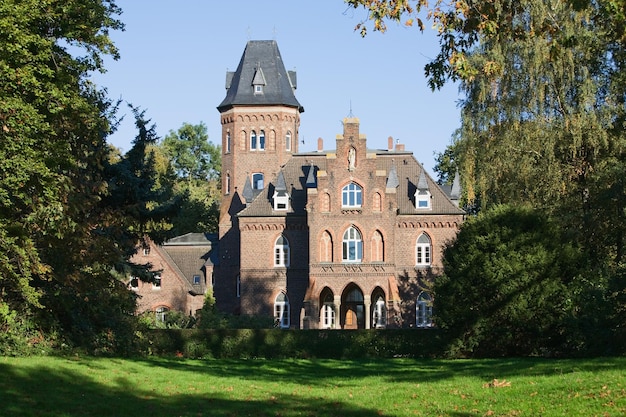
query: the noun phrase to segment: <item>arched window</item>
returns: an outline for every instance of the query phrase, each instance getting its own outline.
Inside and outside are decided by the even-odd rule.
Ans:
[[[354,226],[350,226],[344,233],[342,242],[343,254],[342,258],[344,262],[361,262],[362,258],[363,250],[363,246],[361,234]]]
[[[334,301],[333,293],[327,290],[323,298],[322,307],[320,316],[322,321],[322,328],[326,329],[335,327],[335,319],[336,315]]]
[[[225,194],[230,194],[231,190],[231,180],[230,173],[227,173],[225,177],[225,185],[224,190],[225,188]]]
[[[384,244],[382,235],[380,231],[376,230],[373,235],[371,241],[371,262],[384,262]]]
[[[289,301],[287,295],[281,292],[276,298],[274,304],[274,319],[276,327],[285,328],[290,328],[290,314]]]
[[[276,241],[274,247],[274,267],[289,267],[290,261],[290,250],[288,240],[281,234]]]
[[[256,190],[262,190],[264,187],[264,175],[261,173],[254,173],[252,176],[252,188]]]
[[[258,141],[259,146],[258,149],[261,150],[265,150],[265,131],[263,130],[261,130],[259,134],[259,143]]]
[[[342,188],[342,207],[350,208],[355,207],[362,207],[362,189],[357,183],[351,183]]]
[[[421,328],[433,326],[432,319],[432,298],[429,294],[425,292],[421,292],[417,298],[416,307],[416,326]]]
[[[427,234],[423,233],[418,237],[416,244],[416,266],[429,266],[431,263],[431,241]]]
[[[226,134],[225,145],[224,149],[225,153],[230,153],[231,151],[231,137],[230,132],[227,132]]]
[[[250,136],[250,150],[256,150],[257,148],[257,138],[256,131],[252,130]]]
[[[386,306],[384,298],[382,294],[379,294],[376,298],[374,305],[373,313],[373,317],[372,323],[374,328],[382,328],[386,327],[387,320],[386,317],[387,317]]]
[[[160,306],[155,309],[155,318],[157,322],[165,323],[166,319],[166,313],[170,310],[166,307],[164,306]]]
[[[291,142],[292,140],[291,133],[289,130],[286,134],[285,139],[285,150],[287,151],[291,151],[291,146],[292,146]]]

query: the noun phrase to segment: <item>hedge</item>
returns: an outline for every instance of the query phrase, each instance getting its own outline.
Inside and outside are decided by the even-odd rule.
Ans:
[[[445,351],[443,333],[438,329],[332,330],[296,330],[262,329],[156,329],[145,332],[143,340],[145,351],[152,355],[173,355],[192,358],[328,358],[338,359],[347,358],[434,357],[442,356]]]

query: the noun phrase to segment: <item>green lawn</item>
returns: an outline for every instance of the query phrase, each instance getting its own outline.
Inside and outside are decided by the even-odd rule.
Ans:
[[[585,360],[509,359],[491,360],[411,360],[407,359],[360,361],[322,360],[194,360],[155,358],[130,359],[31,357],[25,358],[0,357],[0,416],[191,416],[340,416],[344,417],[403,416],[626,416],[626,358],[605,358]]]

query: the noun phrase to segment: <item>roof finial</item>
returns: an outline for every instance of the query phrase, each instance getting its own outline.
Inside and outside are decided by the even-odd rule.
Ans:
[[[277,30],[275,25],[273,28],[273,40],[276,41],[276,38]]]
[[[247,40],[250,41],[251,39],[251,29],[249,25],[247,28]]]
[[[352,118],[354,117],[352,111],[352,104],[350,99],[350,106],[349,111],[348,118]]]

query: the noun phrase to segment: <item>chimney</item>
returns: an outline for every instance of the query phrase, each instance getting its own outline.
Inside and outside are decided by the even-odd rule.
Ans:
[[[399,143],[399,139],[397,140],[396,141],[395,150],[398,151],[405,151],[405,145]]]
[[[320,137],[319,137],[317,142],[318,143],[317,148],[317,149],[319,152],[323,151],[323,139]]]
[[[389,151],[393,150],[394,147],[393,142],[393,138],[394,137],[390,136],[388,138],[388,149]]]

